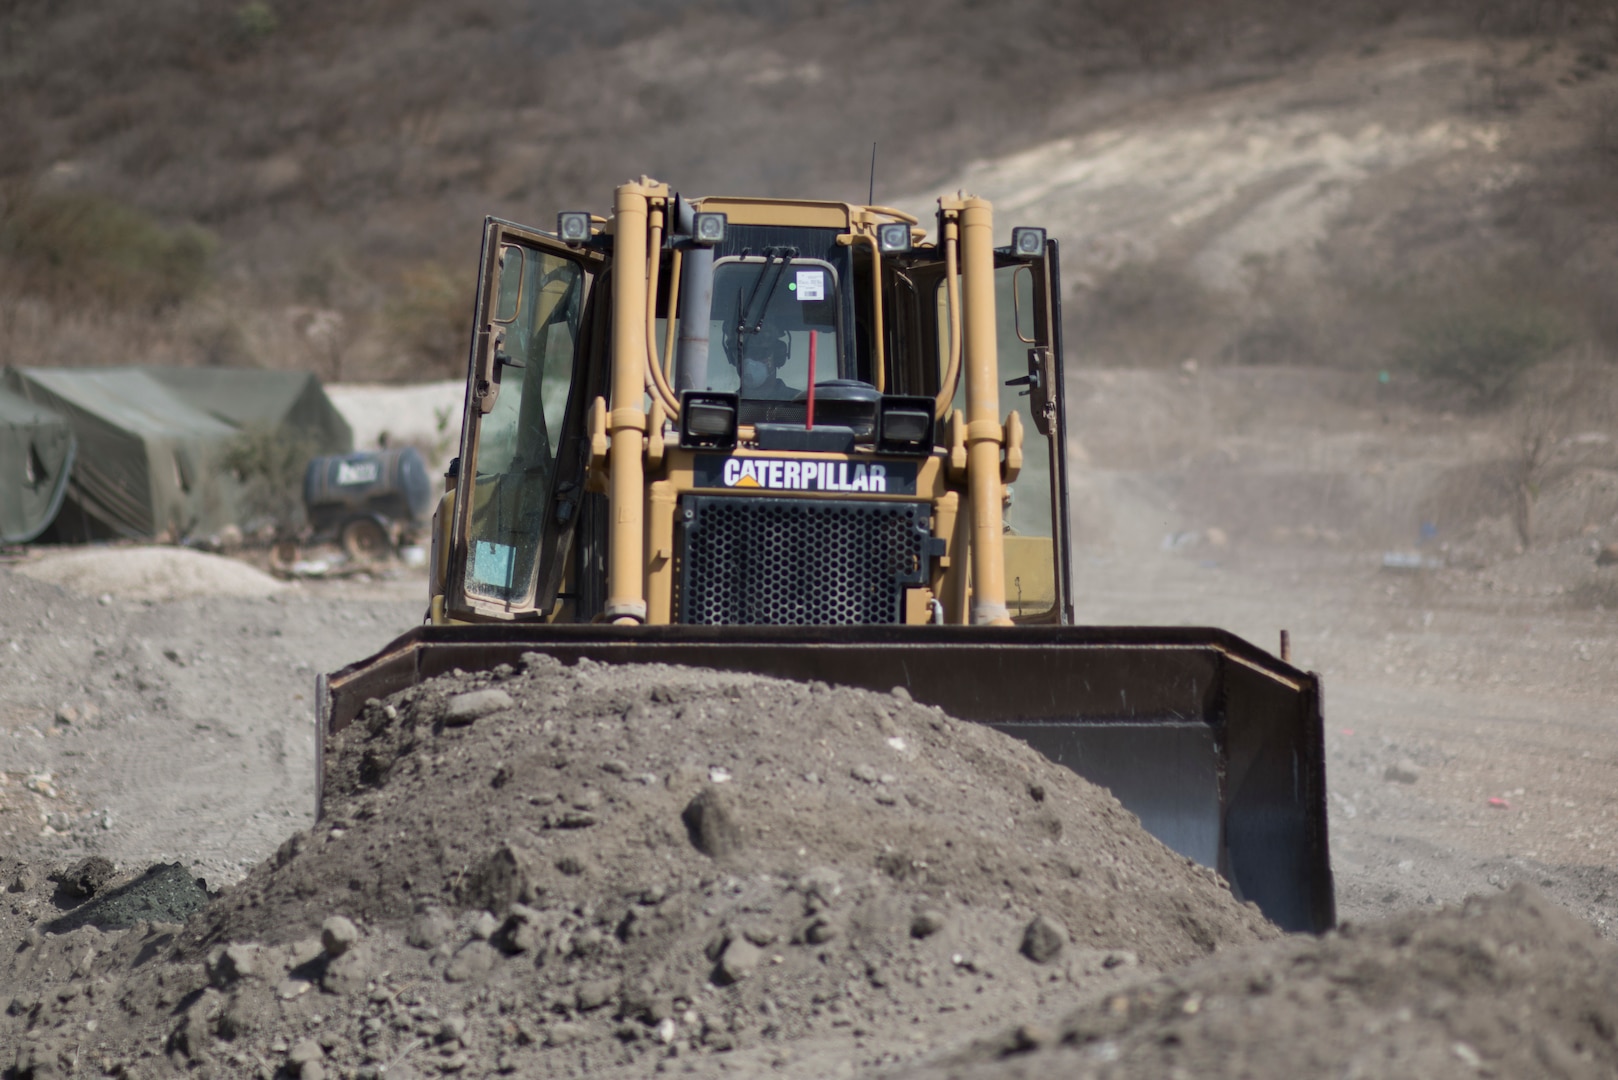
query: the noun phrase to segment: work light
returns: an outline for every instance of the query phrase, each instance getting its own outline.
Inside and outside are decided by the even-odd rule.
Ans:
[[[693,226],[693,238],[696,243],[703,246],[716,246],[724,241],[727,225],[727,214],[719,212],[699,212],[694,215]]]
[[[880,451],[903,453],[931,453],[934,443],[934,419],[935,401],[932,397],[916,396],[884,395],[881,404],[878,445]]]
[[[587,212],[560,212],[558,216],[557,235],[570,246],[578,246],[588,242],[591,234],[591,215]]]
[[[680,421],[680,445],[687,448],[730,448],[736,445],[738,417],[738,398],[735,394],[700,391],[687,391],[682,394]]]
[[[1043,254],[1046,242],[1046,232],[1045,228],[1029,227],[1015,227],[1012,232],[1011,248],[1014,255],[1025,258],[1037,258]]]
[[[877,228],[878,248],[885,254],[908,252],[911,248],[911,235],[910,226],[905,223],[884,223]]]

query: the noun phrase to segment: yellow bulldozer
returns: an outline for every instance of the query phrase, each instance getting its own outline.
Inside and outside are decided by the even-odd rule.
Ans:
[[[890,690],[1007,732],[1108,789],[1169,847],[1217,871],[1284,929],[1322,931],[1334,923],[1318,677],[1215,628],[1075,626],[1069,538],[1058,245],[1041,227],[1018,227],[999,245],[989,202],[970,196],[940,198],[935,223],[883,206],[789,199],[685,197],[646,177],[616,188],[611,215],[561,212],[553,233],[490,217],[484,227],[460,446],[434,521],[427,620],[374,656],[320,679],[320,748],[375,698],[453,669],[486,670],[536,651],[570,662],[675,663]]]

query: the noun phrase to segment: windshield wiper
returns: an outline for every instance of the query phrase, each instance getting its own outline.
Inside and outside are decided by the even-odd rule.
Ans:
[[[765,260],[746,302],[740,306],[740,316],[737,328],[738,335],[760,333],[770,298],[779,283],[789,262],[797,253],[795,248],[766,248],[764,254]],[[748,326],[755,302],[761,290],[764,294],[764,301],[752,326]],[[765,279],[774,265],[775,275],[768,289],[762,288]]]

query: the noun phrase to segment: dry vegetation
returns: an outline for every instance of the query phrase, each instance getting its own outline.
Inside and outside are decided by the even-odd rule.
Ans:
[[[1298,72],[1333,51],[1374,49],[1388,35],[1489,39],[1492,59],[1476,72],[1464,108],[1507,123],[1563,82],[1601,87],[1583,100],[1584,145],[1539,163],[1534,182],[1503,193],[1490,221],[1429,242],[1418,264],[1335,245],[1329,274],[1301,288],[1284,259],[1252,261],[1243,305],[1212,292],[1171,255],[1127,264],[1069,297],[1069,328],[1090,362],[1136,364],[1198,356],[1218,363],[1391,365],[1450,380],[1482,401],[1501,401],[1514,372],[1571,345],[1613,352],[1618,323],[1604,299],[1602,241],[1618,221],[1611,165],[1618,139],[1618,21],[1599,0],[1502,0],[1334,5],[1329,13],[1291,0],[1224,0],[1211,4],[1110,0],[950,0],[920,8],[894,0],[626,0],[600,5],[492,0],[445,4],[387,0],[331,5],[295,0],[199,5],[192,0],[61,5],[15,0],[0,10],[0,354],[10,364],[164,363],[306,367],[330,379],[454,377],[461,367],[476,223],[484,212],[544,223],[558,206],[601,206],[615,180],[648,171],[694,192],[725,190],[862,198],[871,142],[881,143],[877,197],[928,189],[960,164],[1110,121],[1158,100]],[[1495,295],[1554,278],[1554,286],[1501,311]],[[1557,75],[1533,57],[1553,46],[1578,57]],[[1479,260],[1482,234],[1510,249]]]

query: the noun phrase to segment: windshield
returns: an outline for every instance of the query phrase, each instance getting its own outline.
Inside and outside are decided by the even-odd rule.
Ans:
[[[814,355],[814,381],[821,382],[839,377],[837,281],[834,269],[824,261],[773,254],[724,259],[715,264],[710,339],[721,343],[724,361],[708,363],[709,390],[737,393],[752,400],[793,401],[809,386],[811,350]]]

